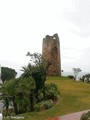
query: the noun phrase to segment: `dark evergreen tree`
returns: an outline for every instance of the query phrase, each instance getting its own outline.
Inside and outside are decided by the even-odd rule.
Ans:
[[[4,81],[12,79],[16,77],[17,73],[15,70],[15,69],[10,68],[6,67],[1,67],[1,78],[4,84]]]

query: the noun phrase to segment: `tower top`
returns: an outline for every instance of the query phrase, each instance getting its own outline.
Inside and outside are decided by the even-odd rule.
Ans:
[[[57,33],[52,36],[48,35],[44,36],[46,37],[42,39],[46,41],[47,39],[47,41],[52,40],[58,40],[59,42],[59,38]]]

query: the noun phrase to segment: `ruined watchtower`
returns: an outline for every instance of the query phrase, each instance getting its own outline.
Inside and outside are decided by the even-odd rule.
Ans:
[[[48,76],[61,76],[61,66],[60,51],[60,46],[58,34],[53,34],[55,35],[51,36],[48,35],[44,38],[43,39],[42,51],[42,55],[43,55],[45,59],[51,61],[53,64],[49,67],[48,71],[47,75],[48,73]]]

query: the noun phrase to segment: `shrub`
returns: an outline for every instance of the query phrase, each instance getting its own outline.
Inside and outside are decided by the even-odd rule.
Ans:
[[[88,113],[83,113],[81,116],[80,120],[90,120],[90,111],[86,112]]]
[[[46,99],[44,102],[44,97],[42,92],[42,88],[40,91],[39,89],[38,95],[39,103],[35,102],[38,103],[34,105],[34,110],[36,111],[40,111],[51,108],[53,105],[55,100],[56,101],[57,101],[59,97],[59,93],[60,93],[58,90],[57,85],[53,83],[49,83],[51,84],[45,84],[45,95]]]
[[[61,92],[59,92],[56,84],[52,83],[48,84],[46,84],[45,87],[45,91],[46,99],[51,99],[56,101],[57,99],[58,101],[59,93]]]
[[[74,76],[73,75],[69,75],[67,76],[71,79],[74,79]]]
[[[47,109],[52,107],[53,105],[53,101],[52,100],[48,100],[43,103],[44,104],[44,108]]]
[[[41,103],[35,104],[34,109],[34,110],[38,112],[39,111],[40,111],[51,108],[53,106],[53,102],[50,98],[50,100],[39,102]]]
[[[39,89],[38,96],[39,101],[43,101],[44,100],[44,96],[42,92],[42,88],[40,91]]]
[[[27,112],[29,108],[28,109],[29,103],[29,99],[26,97],[22,97],[22,98],[19,96],[17,96],[16,100],[18,111],[19,115],[21,113]]]

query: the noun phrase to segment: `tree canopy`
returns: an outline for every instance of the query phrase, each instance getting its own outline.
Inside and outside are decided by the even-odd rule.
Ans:
[[[77,76],[79,73],[80,71],[81,73],[81,69],[79,68],[73,68],[74,76],[75,81],[77,77]]]
[[[15,70],[15,69],[10,68],[6,67],[1,67],[1,78],[4,84],[4,81],[12,79],[16,77],[17,73]]]

